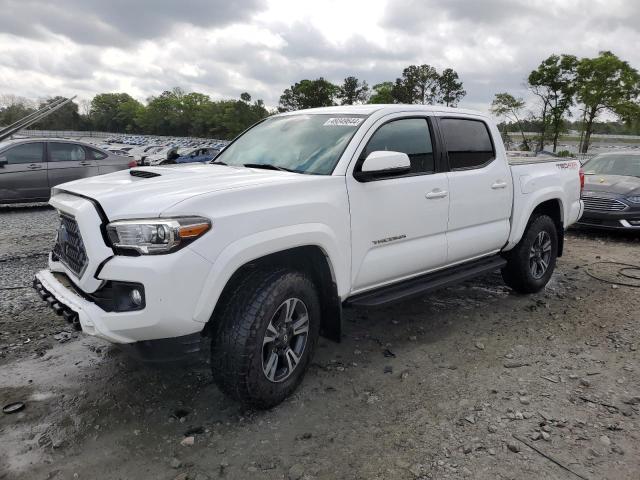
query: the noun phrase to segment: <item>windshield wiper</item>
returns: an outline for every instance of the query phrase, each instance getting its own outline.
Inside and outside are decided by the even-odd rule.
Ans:
[[[212,160],[212,161],[208,163],[212,164],[221,165],[227,166],[227,164],[225,162]]]
[[[260,168],[274,170],[291,172],[296,173],[303,173],[301,172],[296,170],[290,169],[283,167],[278,166],[269,164],[249,163],[245,164],[243,164],[244,167],[249,168]]]

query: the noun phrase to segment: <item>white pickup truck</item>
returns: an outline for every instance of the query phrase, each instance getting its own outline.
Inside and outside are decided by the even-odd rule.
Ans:
[[[298,386],[310,361],[319,335],[338,340],[341,334],[341,313],[344,306],[376,307],[501,268],[505,283],[520,293],[537,292],[546,285],[563,250],[563,231],[582,216],[580,164],[576,161],[508,162],[497,126],[483,114],[466,110],[412,105],[369,105],[312,109],[270,116],[240,135],[210,165],[138,168],[64,184],[54,189],[50,203],[60,212],[60,225],[48,269],[38,272],[33,285],[55,310],[82,331],[120,345],[150,361],[199,351],[202,342],[210,342],[213,377],[224,392],[250,405],[265,408],[278,404]]]

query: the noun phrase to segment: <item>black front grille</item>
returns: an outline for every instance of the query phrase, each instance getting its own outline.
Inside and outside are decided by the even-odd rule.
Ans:
[[[77,222],[74,217],[64,214],[60,214],[60,225],[58,229],[56,243],[53,250],[53,255],[79,277],[83,274],[88,262],[86,251],[83,242]]]

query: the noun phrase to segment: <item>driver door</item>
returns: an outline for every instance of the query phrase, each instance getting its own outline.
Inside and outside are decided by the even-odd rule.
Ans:
[[[374,127],[363,141],[364,146],[352,171],[358,171],[367,155],[374,151],[394,151],[406,153],[409,157],[411,164],[410,172],[400,176],[390,176],[367,181],[360,181],[353,177],[353,172],[347,174],[347,186],[349,198],[352,235],[352,277],[353,293],[370,289],[423,273],[447,265],[447,243],[446,234],[449,205],[447,173],[438,171],[430,119],[426,117],[408,117],[398,114],[387,117]]]

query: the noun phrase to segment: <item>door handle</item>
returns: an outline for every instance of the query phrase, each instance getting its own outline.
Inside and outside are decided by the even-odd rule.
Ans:
[[[90,166],[92,165],[91,162],[86,161],[83,161],[79,162],[79,165],[82,166]]]
[[[35,164],[30,164],[28,167],[28,169],[34,170],[37,169],[41,169],[42,167],[41,165]]]
[[[490,187],[493,189],[500,189],[505,188],[507,187],[507,183],[503,181],[497,181]]]
[[[448,192],[444,190],[436,189],[426,194],[425,197],[428,199],[434,199],[443,198],[447,196]]]

